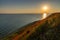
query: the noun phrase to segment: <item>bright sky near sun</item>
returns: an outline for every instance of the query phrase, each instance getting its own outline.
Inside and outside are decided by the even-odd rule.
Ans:
[[[54,12],[60,12],[60,0],[0,0],[0,13],[42,13],[43,12],[42,7],[44,7],[46,4],[49,10],[47,10],[49,13]],[[45,8],[46,10],[46,7]]]

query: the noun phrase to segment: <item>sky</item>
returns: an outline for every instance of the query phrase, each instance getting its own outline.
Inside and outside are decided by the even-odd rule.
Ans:
[[[33,14],[38,13],[42,13],[42,7],[45,5],[47,5],[49,10],[48,11],[49,13],[56,12],[60,12],[60,0],[0,0],[0,14],[3,13],[9,13],[10,14],[15,13],[13,14],[18,13],[24,13],[22,14],[27,13],[35,13]]]

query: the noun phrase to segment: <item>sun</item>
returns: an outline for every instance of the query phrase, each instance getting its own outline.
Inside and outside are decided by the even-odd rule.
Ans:
[[[43,6],[43,10],[46,11],[48,10],[48,6],[44,5],[46,6]]]

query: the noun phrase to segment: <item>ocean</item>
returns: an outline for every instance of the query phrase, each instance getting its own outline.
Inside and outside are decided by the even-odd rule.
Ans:
[[[42,15],[40,14],[0,14],[0,37],[3,37],[12,32],[15,30],[17,30],[19,28],[23,27],[23,26],[33,22],[41,19],[42,17]]]

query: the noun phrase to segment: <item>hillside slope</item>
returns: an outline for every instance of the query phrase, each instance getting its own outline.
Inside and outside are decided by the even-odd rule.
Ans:
[[[1,40],[60,40],[60,13],[53,13],[53,14],[49,16],[45,19],[34,22],[27,25],[23,28],[18,29],[17,31],[8,35]]]

